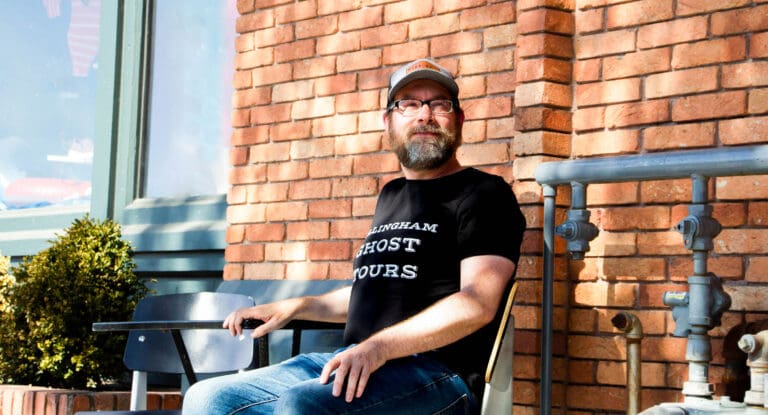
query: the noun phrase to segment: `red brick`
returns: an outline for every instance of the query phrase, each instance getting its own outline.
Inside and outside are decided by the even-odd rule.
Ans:
[[[684,2],[680,2],[677,6],[676,14],[681,15],[700,14],[719,10],[732,9],[750,4],[750,0],[724,0],[716,2],[705,0],[687,0]]]
[[[360,134],[348,136],[337,137],[335,145],[335,153],[338,155],[359,154],[381,150],[382,146],[380,133],[369,133],[367,134]]]
[[[290,143],[269,143],[267,144],[255,145],[251,147],[250,154],[250,162],[253,163],[279,161],[284,161],[289,159],[289,155]]]
[[[728,117],[742,115],[746,112],[746,92],[742,91],[730,91],[732,92],[714,93],[680,98],[673,104],[672,111],[672,121],[685,121],[701,119],[707,119]]]
[[[354,32],[348,33],[342,32],[331,34],[331,35],[321,37],[317,39],[316,50],[318,55],[327,55],[360,50],[360,32]]]
[[[269,243],[265,245],[265,262],[284,262],[303,261],[307,259],[307,253],[308,247],[306,242],[290,242],[288,243]]]
[[[567,59],[574,57],[574,48],[572,40],[570,37],[552,34],[531,34],[529,35],[519,35],[516,54],[518,58],[544,55],[548,57],[564,58]]]
[[[274,14],[270,11],[261,11],[256,13],[245,14],[238,17],[236,21],[236,29],[237,33],[241,33],[252,32],[261,29],[269,28],[274,26]]]
[[[273,46],[279,44],[294,41],[293,28],[289,26],[281,26],[279,27],[272,27],[257,31],[253,33],[254,44],[253,47],[258,48],[269,46]]]
[[[292,63],[293,71],[292,79],[301,79],[321,77],[333,75],[336,75],[336,56],[326,56],[294,62]]]
[[[252,79],[252,85],[256,87],[268,85],[272,85],[291,80],[292,74],[291,65],[287,64],[281,64],[273,66],[256,68],[251,71]]]
[[[570,132],[572,128],[571,119],[571,113],[568,111],[537,106],[528,108],[515,108],[515,126],[520,131],[528,131],[542,129],[563,132]]]
[[[749,282],[768,283],[768,275],[765,271],[768,267],[768,257],[762,256],[764,257],[753,257],[749,258],[745,278]]]
[[[743,60],[746,56],[746,41],[744,37],[740,36],[702,41],[699,42],[677,45],[673,47],[672,62],[672,67],[676,69],[719,63]]]
[[[244,227],[246,239],[250,242],[258,242],[281,241],[285,236],[285,225],[281,224],[252,224]]]
[[[715,186],[717,194],[717,198],[722,200],[757,199],[763,199],[768,198],[768,176],[758,176],[717,177],[715,182]]]
[[[510,2],[501,2],[501,3],[484,7],[480,7],[464,10],[460,16],[461,30],[468,30],[514,22],[516,17],[514,3]]]
[[[638,244],[639,255],[654,256],[686,255],[690,252],[684,245],[682,235],[675,231],[662,232],[642,233],[638,235]]]
[[[383,26],[367,29],[362,31],[360,36],[361,48],[365,49],[383,46],[386,45],[401,44],[407,41],[408,35],[408,26],[405,24],[392,24],[394,25]]]
[[[353,158],[353,175],[360,175],[395,172],[399,171],[400,165],[396,157],[390,153],[384,154],[359,155]]]
[[[249,166],[235,167],[230,171],[230,184],[241,184],[261,182],[266,180],[266,165],[247,165]]]
[[[340,15],[339,18],[339,30],[345,32],[367,28],[381,26],[383,21],[383,6],[373,6],[349,11]]]
[[[748,224],[756,226],[763,226],[768,225],[768,202],[750,202],[748,208]]]
[[[661,258],[633,258],[629,257],[595,258],[587,257],[583,262],[583,267],[577,271],[580,279],[592,279],[597,278],[611,280],[631,281],[636,280],[648,281],[653,280],[661,280],[665,278],[665,261]],[[636,300],[634,291],[637,287],[632,284],[619,284],[621,286],[609,288],[614,289],[622,288],[621,292],[609,297],[607,291],[590,293],[586,291],[580,294],[585,297],[595,296],[596,305],[613,305],[632,306]],[[590,286],[583,286],[583,290],[588,290]],[[604,300],[598,301],[599,297]],[[610,304],[606,302],[610,300]]]
[[[488,120],[486,124],[485,138],[489,140],[511,138],[515,130],[514,125],[514,117],[506,117],[504,118],[500,118]]]
[[[701,92],[713,91],[719,88],[718,81],[718,68],[713,66],[703,68],[699,68],[668,72],[653,75],[649,75],[645,80],[645,96],[649,98],[657,98]]]
[[[312,99],[292,102],[291,117],[295,120],[300,119],[315,118],[333,115],[335,112],[335,101],[333,97],[320,97]]]
[[[719,122],[719,134],[722,144],[731,145],[762,143],[768,142],[768,116],[760,117],[739,118],[731,120],[724,120]]]
[[[287,263],[286,272],[286,278],[290,279],[313,280],[323,280],[328,279],[330,265],[326,263],[295,262]]]
[[[721,278],[739,280],[743,278],[743,259],[739,257],[719,256],[721,257],[709,257],[707,263],[707,270]],[[693,264],[690,255],[683,255],[685,256],[671,257],[669,263],[669,275],[670,279],[676,279],[680,281],[686,281],[689,276],[694,275]]]
[[[516,45],[517,39],[517,26],[513,24],[508,24],[506,25],[502,25],[486,28],[483,31],[483,43],[487,48],[491,48]],[[447,1],[440,4],[449,4]]]
[[[719,254],[764,254],[768,253],[768,232],[764,229],[724,229],[715,239],[715,252]]]
[[[248,33],[246,34],[238,35],[235,39],[235,51],[240,52],[249,51],[254,49],[254,37],[252,33]]]
[[[231,125],[236,128],[239,127],[245,127],[249,126],[251,122],[250,119],[250,111],[246,110],[233,110],[231,118]]]
[[[749,56],[753,58],[768,57],[768,32],[764,32],[762,33],[755,33],[751,34],[751,39],[749,52]]]
[[[691,123],[667,126],[649,127],[643,131],[643,143],[646,150],[661,150],[712,146],[715,142],[715,124],[710,122],[703,123]]]
[[[310,242],[308,250],[308,258],[313,261],[318,260],[347,260],[351,258],[351,245],[349,242],[341,241],[336,242],[332,241],[327,242]]]
[[[759,6],[744,8],[711,14],[711,30],[714,36],[734,33],[763,31],[768,29],[768,4]]]
[[[748,100],[748,112],[751,114],[757,114],[768,113],[768,88],[764,88],[762,89],[754,89],[749,91]]]
[[[572,155],[578,157],[582,156],[635,153],[639,150],[639,132],[636,130],[613,130],[593,133],[579,134],[572,137],[572,146],[573,150]]]
[[[241,90],[236,90],[233,95],[232,104],[234,108],[241,108],[259,105],[263,105],[269,103],[271,98],[271,89],[267,86],[262,88],[247,89]]]
[[[272,183],[279,182],[300,180],[308,177],[308,163],[305,161],[286,161],[288,162],[275,163],[268,165],[267,174],[268,181]]]
[[[332,222],[331,227],[331,238],[336,239],[356,239],[360,240],[364,239],[370,229],[371,221],[370,219],[350,219],[346,220],[337,220]]]
[[[349,200],[338,200],[328,199],[326,200],[320,200],[314,201],[309,204],[309,217],[312,219],[316,219],[339,218],[351,216],[351,209],[352,205]]]
[[[372,68],[380,66],[382,53],[380,50],[365,50],[361,51],[349,53],[339,56],[337,64],[339,72],[346,72]]]
[[[223,280],[227,281],[234,280],[242,280],[244,276],[244,268],[242,264],[225,264],[223,268]]]
[[[314,39],[308,39],[279,45],[275,49],[275,53],[274,58],[276,62],[281,63],[295,60],[308,58],[314,56],[316,52],[315,46],[316,42]]]
[[[430,39],[431,43],[431,56],[439,57],[456,54],[477,52],[481,50],[483,37],[482,33],[466,32],[461,32],[455,34],[440,36]]]
[[[249,263],[244,265],[243,279],[248,280],[271,279],[285,279],[285,271],[286,265],[281,263]]]
[[[463,164],[471,166],[480,165],[504,163],[510,161],[509,152],[509,145],[506,143],[486,143],[482,144],[465,145],[459,148],[457,153]]]
[[[525,107],[539,105],[554,106],[564,108],[570,108],[573,102],[571,86],[567,85],[541,81],[543,82],[531,82],[518,85],[515,92],[515,105],[519,107]]]
[[[539,32],[555,33],[569,35],[574,33],[574,22],[573,15],[569,12],[560,10],[542,9],[534,9],[536,10],[527,11],[520,14],[517,23],[519,33],[524,34]]]
[[[576,11],[575,26],[575,33],[582,35],[603,30],[605,28],[604,15],[605,13],[603,8],[595,8],[593,9],[580,9]]]
[[[353,159],[349,158],[330,158],[326,159],[315,159],[310,161],[309,168],[309,177],[314,178],[319,178],[339,176],[347,176],[352,175]]]
[[[310,180],[306,181],[295,181],[290,183],[288,194],[288,198],[292,200],[314,199],[325,198],[329,197],[331,186],[329,181],[325,180]]]
[[[333,14],[344,12],[356,9],[359,5],[359,0],[318,0],[318,15],[322,15]]]
[[[524,59],[519,61],[516,70],[516,80],[521,83],[531,81],[545,80],[554,82],[569,83],[573,74],[571,72],[573,68],[570,62],[557,59],[545,58],[539,59]]]
[[[329,76],[313,80],[315,89],[315,93],[319,96],[333,95],[347,92],[351,92],[355,90],[357,77],[355,73],[344,74]]]
[[[248,187],[248,195],[247,202],[252,203],[270,202],[283,201],[287,199],[287,195],[289,184],[287,183],[268,183],[253,185]]]
[[[410,20],[428,16],[432,13],[432,1],[419,1],[415,2],[401,2],[384,5],[384,25],[388,24]]]
[[[451,13],[453,14],[448,14],[422,18],[420,19],[409,22],[408,32],[410,39],[417,39],[458,32],[460,29],[458,13]]]
[[[723,227],[734,227],[743,225],[747,223],[747,214],[745,204],[738,202],[736,203],[713,203],[713,212],[712,214],[713,218],[720,222]]]
[[[650,206],[646,207],[618,207],[607,209],[592,209],[592,222],[601,229],[610,231],[627,230],[653,230],[668,229],[671,225],[669,207],[663,206]]]
[[[661,21],[668,20],[674,17],[673,4],[673,0],[643,0],[611,6],[607,8],[607,25],[608,29],[612,29],[631,26],[639,26]]]
[[[292,201],[288,202],[280,202],[267,204],[266,209],[266,221],[279,221],[302,220],[308,219],[308,206],[306,202],[296,201]]]
[[[298,3],[281,6],[275,9],[275,15],[276,23],[281,24],[309,19],[313,17],[317,16],[317,0],[307,0],[309,1],[298,2]]]
[[[595,184],[590,184],[587,194],[587,203],[590,205],[608,205],[619,204],[636,203],[639,201],[638,184],[633,182],[626,182],[624,183],[617,183]]]
[[[573,78],[578,82],[583,82],[598,81],[602,79],[602,59],[594,58],[593,59],[581,60],[574,63],[573,68]]]
[[[610,104],[638,100],[641,96],[640,78],[629,78],[623,79],[576,85],[576,104],[581,107],[602,104]]]
[[[644,50],[632,53],[628,53],[623,55],[606,57],[603,62],[603,75],[605,79],[613,79],[666,71],[670,69],[671,53],[669,48],[655,48],[657,49]]]
[[[239,53],[235,55],[235,69],[248,69],[256,67],[269,65],[275,62],[275,56],[274,49],[270,48],[261,48],[261,49]]]
[[[742,310],[744,311],[761,312],[767,311],[765,297],[765,287],[756,285],[748,286],[734,286],[728,286],[727,291],[730,295],[732,300],[732,304],[730,310],[735,311]]]
[[[643,26],[638,29],[638,35],[637,44],[638,48],[644,49],[655,48],[668,45],[689,42],[704,39],[708,36],[707,16],[697,16],[695,17],[677,19]]]
[[[763,85],[768,85],[768,62],[750,62],[723,66],[722,85],[725,88],[745,88]]]
[[[621,127],[645,124],[653,124],[665,122],[670,120],[669,102],[665,100],[653,100],[634,103],[612,105],[607,107],[605,111],[605,126],[609,128]]]
[[[635,50],[636,36],[634,30],[620,30],[584,36],[575,39],[575,56],[579,59],[610,55],[621,53],[633,52]]]
[[[309,140],[292,141],[290,149],[290,158],[295,160],[300,159],[318,158],[327,157],[333,155],[334,140],[331,138],[316,138]]]
[[[595,107],[591,108],[578,109],[573,115],[573,130],[577,132],[591,130],[596,130],[605,126],[605,107]]]
[[[245,205],[232,205],[227,208],[226,218],[230,224],[265,222],[265,207],[262,205],[253,206]]]
[[[428,40],[420,40],[418,41],[411,41],[406,43],[395,45],[386,46],[383,50],[382,63],[387,65],[396,64],[400,64],[421,58],[430,55],[429,51],[430,43]],[[388,74],[385,78],[383,75],[381,79],[388,79]]]
[[[258,262],[263,260],[264,256],[264,246],[260,244],[258,245],[230,245],[225,248],[225,260],[228,262]]]
[[[520,133],[514,138],[513,149],[515,155],[520,156],[526,155],[541,154],[557,156],[566,156],[570,155],[571,141],[570,135],[553,132],[541,131],[540,130],[527,133]]]
[[[641,183],[641,201],[648,203],[664,203],[681,202],[683,203],[691,201],[692,183],[690,179],[676,179],[674,180],[657,180],[645,181]]]
[[[332,194],[333,197],[343,197],[368,196],[376,194],[378,190],[376,184],[376,179],[369,177],[352,177],[348,178],[337,178],[333,179]]]

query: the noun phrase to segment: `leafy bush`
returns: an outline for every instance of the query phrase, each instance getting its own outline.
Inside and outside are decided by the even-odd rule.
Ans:
[[[148,290],[133,272],[135,267],[130,244],[122,239],[119,225],[111,221],[97,221],[87,216],[77,220],[46,249],[31,257],[25,257],[19,265],[11,268],[12,277],[1,279],[0,288],[0,343],[0,382],[70,388],[100,387],[125,373],[122,357],[126,335],[118,333],[95,333],[90,329],[94,321],[113,321],[130,319],[137,302],[146,295]]]

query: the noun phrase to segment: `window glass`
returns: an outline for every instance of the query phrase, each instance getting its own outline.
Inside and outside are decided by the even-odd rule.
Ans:
[[[229,143],[231,132],[231,107],[236,9],[236,1],[185,0],[182,8],[177,0],[156,0],[154,10],[150,83],[148,132],[143,163],[143,197],[168,197],[225,193],[228,185]]]
[[[96,62],[99,50],[100,0],[2,0],[0,4],[0,50],[3,56],[0,60],[0,194],[0,211],[57,205],[81,205],[87,208],[90,201],[96,106],[96,91],[99,69]]]

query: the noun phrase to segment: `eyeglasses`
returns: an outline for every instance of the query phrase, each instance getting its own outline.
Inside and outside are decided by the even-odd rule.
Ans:
[[[411,99],[401,99],[393,102],[387,109],[389,111],[396,109],[405,116],[414,116],[418,114],[424,105],[428,105],[432,114],[439,115],[447,114],[453,112],[453,101],[446,99],[425,100]]]

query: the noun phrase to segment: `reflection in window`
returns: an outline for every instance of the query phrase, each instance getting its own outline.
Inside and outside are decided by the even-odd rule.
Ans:
[[[151,60],[148,141],[144,156],[143,197],[166,197],[225,193],[227,189],[229,142],[231,131],[231,106],[236,8],[235,1],[185,0],[181,8],[179,2],[171,0],[159,0],[155,2]]]
[[[0,210],[18,209],[56,205],[81,205],[87,208],[90,201],[98,67],[96,63],[99,49],[100,0],[5,0],[0,3],[0,49],[4,53],[0,63],[0,152]]]

